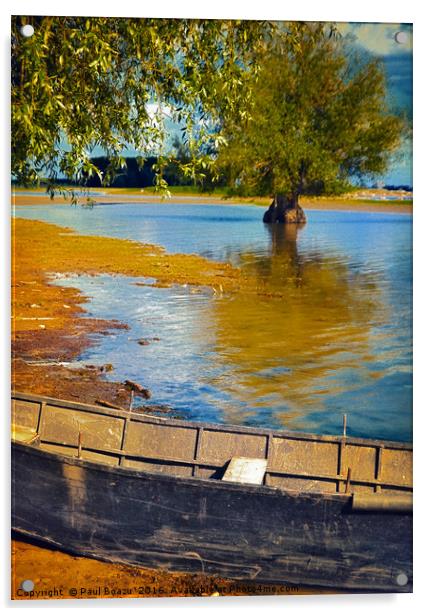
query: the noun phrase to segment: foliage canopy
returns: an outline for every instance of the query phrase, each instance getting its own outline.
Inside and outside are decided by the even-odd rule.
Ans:
[[[163,155],[166,141],[165,115],[183,127],[183,135],[193,156],[202,162],[202,157],[195,156],[204,140],[212,140],[212,147],[218,147],[217,135],[207,127],[234,109],[247,109],[250,92],[245,83],[255,74],[255,52],[274,27],[268,22],[62,17],[13,17],[12,22],[12,174],[20,184],[37,183],[43,176],[54,180],[60,176],[76,182],[100,172],[89,158],[96,145],[112,162],[111,172],[125,163],[121,155],[125,148],[133,148],[142,155]],[[26,40],[20,32],[21,25],[28,23],[34,26],[35,34]],[[188,173],[195,174],[197,165],[189,164]],[[165,187],[159,172],[156,179],[160,188]],[[105,177],[109,182],[109,169]]]
[[[379,60],[363,61],[343,39],[324,24],[303,23],[299,26],[294,39],[275,36],[272,45],[258,61],[261,69],[251,87],[253,106],[250,113],[243,119],[237,117],[225,125],[225,136],[228,142],[220,153],[219,162],[233,190],[262,195],[286,195],[292,204],[297,205],[298,195],[304,193],[318,194],[339,192],[345,189],[352,178],[365,178],[382,174],[386,169],[391,156],[399,145],[403,120],[389,112],[386,101],[385,75]]]
[[[383,70],[377,61],[359,62],[330,24],[285,22],[59,17],[13,17],[12,22],[12,175],[21,184],[34,184],[46,177],[54,184],[59,176],[80,184],[95,176],[108,185],[117,171],[125,166],[124,151],[132,148],[143,159],[156,155],[156,189],[167,189],[162,174],[168,163],[169,141],[166,119],[182,127],[181,148],[188,155],[176,158],[186,178],[202,180],[221,172],[234,189],[254,194],[287,194],[292,201],[301,193],[333,192],[344,188],[349,178],[383,173],[398,142],[402,121],[387,111]],[[91,159],[95,149],[111,161],[103,172]],[[19,31],[23,23],[32,23],[36,33],[26,40]]]

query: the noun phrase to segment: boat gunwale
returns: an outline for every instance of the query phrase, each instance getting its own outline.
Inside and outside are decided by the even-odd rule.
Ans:
[[[158,481],[174,482],[183,485],[203,485],[209,488],[217,488],[249,493],[254,493],[271,496],[287,495],[293,498],[298,497],[319,501],[323,499],[340,502],[345,505],[352,501],[352,493],[328,492],[311,492],[261,484],[241,483],[195,476],[182,476],[121,466],[115,466],[71,456],[43,449],[36,445],[23,443],[12,439],[12,446],[20,450],[29,451],[33,454],[43,458],[47,457],[72,466],[88,467],[93,470],[108,474],[112,473],[129,476],[134,479],[144,479]]]
[[[199,430],[200,429],[212,431],[242,434],[251,434],[285,438],[302,441],[316,441],[332,443],[342,443],[360,446],[385,447],[401,450],[413,450],[412,442],[393,441],[381,439],[372,439],[339,435],[322,435],[311,433],[229,424],[208,423],[157,417],[120,409],[113,409],[98,405],[85,404],[78,402],[19,392],[12,392],[11,400],[18,400],[26,402],[44,403],[53,406],[124,419],[138,422]]]

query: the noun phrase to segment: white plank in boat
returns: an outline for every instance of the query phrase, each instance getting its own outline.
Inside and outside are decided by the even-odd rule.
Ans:
[[[267,460],[258,458],[232,457],[222,479],[225,481],[229,481],[241,483],[262,484],[267,466]]]

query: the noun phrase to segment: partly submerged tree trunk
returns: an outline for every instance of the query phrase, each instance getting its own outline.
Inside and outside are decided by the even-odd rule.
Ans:
[[[266,223],[299,224],[303,224],[307,221],[303,210],[299,204],[298,199],[298,195],[296,194],[290,197],[284,194],[276,194],[273,201],[268,209],[265,213],[262,221]]]

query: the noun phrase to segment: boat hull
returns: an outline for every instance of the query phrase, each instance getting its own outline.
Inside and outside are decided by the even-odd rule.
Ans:
[[[105,465],[57,454],[16,442],[12,446],[12,526],[13,530],[73,553],[108,561],[163,570],[218,575],[229,579],[357,591],[412,592],[412,516],[407,512],[352,510],[352,499],[343,494],[318,494],[287,491],[271,487],[243,485],[207,479],[177,477]]]

